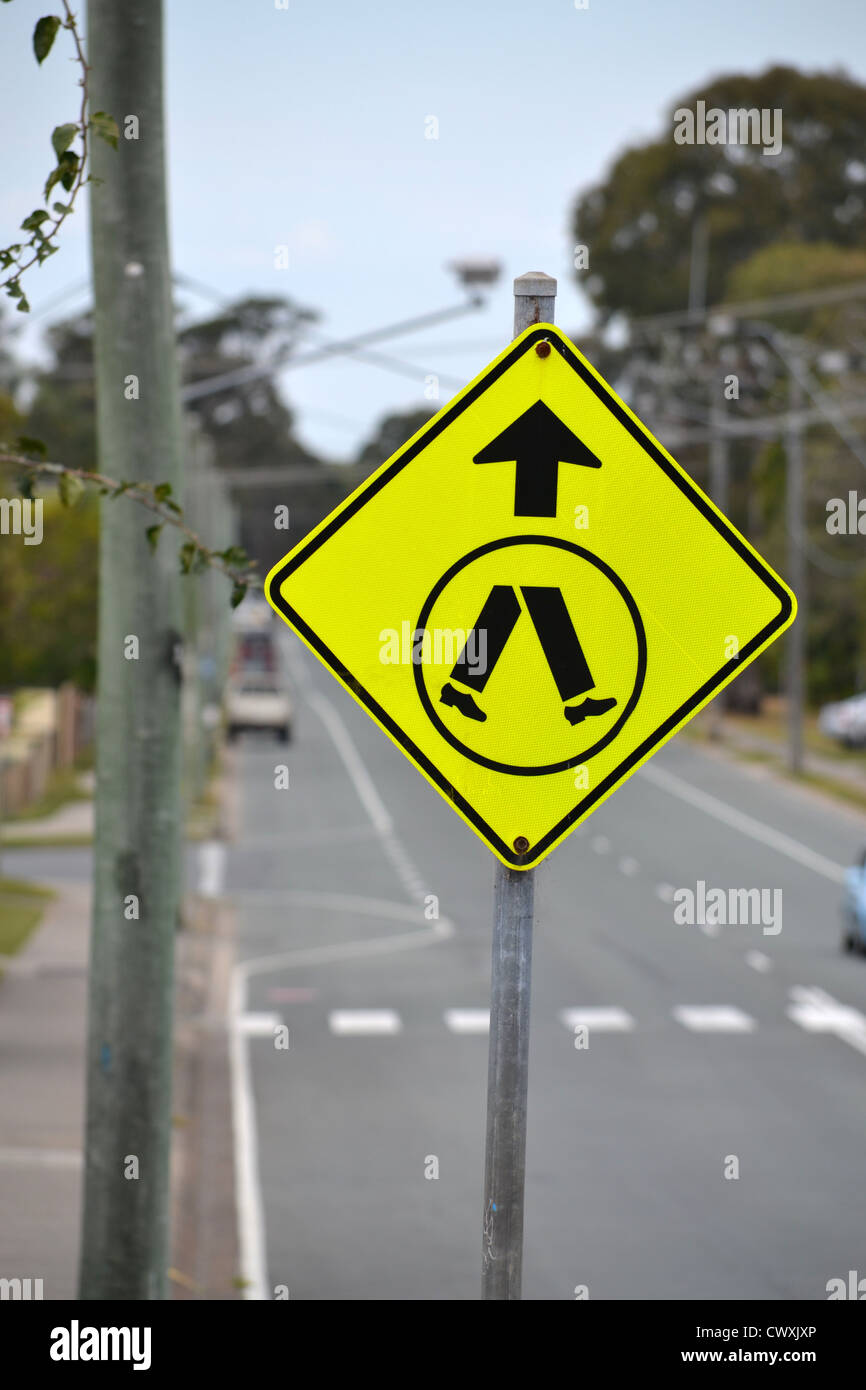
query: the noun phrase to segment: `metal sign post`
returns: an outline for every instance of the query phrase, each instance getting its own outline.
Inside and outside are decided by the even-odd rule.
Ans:
[[[514,870],[497,861],[495,873],[484,1195],[482,1300],[520,1300],[521,1292],[532,946],[534,870]],[[542,273],[528,273],[514,280],[514,337],[537,322],[553,322],[557,280]]]

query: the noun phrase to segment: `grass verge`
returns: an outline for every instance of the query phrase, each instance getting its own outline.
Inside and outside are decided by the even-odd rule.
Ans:
[[[24,881],[0,877],[0,956],[12,955],[17,952],[38,924],[49,902],[55,895],[51,889]]]

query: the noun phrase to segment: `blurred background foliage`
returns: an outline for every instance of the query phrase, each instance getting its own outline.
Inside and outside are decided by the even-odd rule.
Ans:
[[[862,396],[866,366],[866,298],[843,293],[866,282],[866,89],[842,73],[809,74],[778,65],[757,76],[730,74],[674,99],[660,137],[622,151],[598,184],[578,194],[572,212],[573,241],[589,248],[589,267],[574,272],[592,307],[593,324],[576,338],[590,359],[664,442],[673,423],[697,433],[671,450],[701,486],[709,487],[707,421],[722,372],[739,375],[741,418],[782,414],[787,404],[788,375],[769,347],[738,333],[721,344],[701,317],[683,323],[683,310],[841,288],[837,300],[773,312],[773,327],[803,345],[815,383],[841,401]],[[264,570],[431,417],[435,408],[420,398],[416,409],[388,414],[359,449],[350,471],[317,457],[298,440],[294,413],[268,373],[249,381],[233,381],[188,405],[221,470],[231,471],[231,493],[240,515],[240,541]],[[91,687],[95,646],[98,504],[88,497],[59,518],[53,491],[46,489],[45,534],[37,564],[21,540],[0,542],[0,638],[4,685],[51,684],[70,679]],[[866,486],[862,465],[828,424],[810,427],[807,442],[807,520],[809,555],[808,686],[812,703],[866,689],[866,574],[861,536],[827,536],[826,500]],[[47,329],[48,364],[38,371],[18,363],[8,316],[0,321],[0,440],[11,444],[20,434],[44,440],[50,458],[83,468],[95,468],[91,317],[85,312]],[[193,323],[178,305],[178,348],[186,384],[270,363],[276,369],[316,338],[317,313],[286,298],[249,296]],[[784,518],[785,446],[782,430],[773,437],[732,439],[728,512],[734,522],[784,575],[788,543]],[[780,155],[764,155],[761,146],[677,144],[673,138],[675,110],[713,107],[782,110],[784,141]],[[778,689],[783,652],[779,643],[760,662],[764,688]],[[274,529],[274,507],[287,504],[291,511],[291,535]],[[268,482],[253,481],[253,470],[271,470]],[[2,479],[5,496],[16,490],[13,476]],[[677,322],[652,321],[663,314],[679,314]]]

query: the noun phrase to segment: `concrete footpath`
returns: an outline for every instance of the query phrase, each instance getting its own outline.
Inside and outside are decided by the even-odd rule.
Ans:
[[[41,924],[15,959],[5,966],[0,986],[0,1277],[41,1279],[44,1299],[67,1299],[76,1295],[83,1127],[87,949],[90,919],[90,886],[76,883],[54,883],[58,895],[49,904]]]
[[[40,925],[17,956],[4,963],[0,987],[0,1278],[42,1280],[42,1297],[48,1301],[76,1298],[80,1231],[85,1085],[87,965],[90,919],[90,884],[52,881],[57,897],[51,901]],[[230,1082],[225,1014],[232,959],[232,920],[218,903],[195,897],[186,903],[186,928],[177,938],[174,1121],[172,1148],[172,1261],[169,1296],[184,1299],[229,1299],[238,1298]]]

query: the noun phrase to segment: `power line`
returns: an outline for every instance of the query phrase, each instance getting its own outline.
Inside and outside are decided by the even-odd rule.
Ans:
[[[640,329],[664,328],[698,323],[715,318],[728,318],[749,317],[755,314],[781,313],[793,309],[812,307],[866,297],[866,281],[856,281],[846,285],[836,286],[826,289],[774,296],[756,300],[731,303],[719,303],[700,310],[673,311],[629,320],[629,327]]]
[[[477,296],[461,305],[419,316],[342,340],[322,343],[308,352],[293,356],[278,357],[267,364],[252,365],[189,384],[181,391],[184,401],[194,400],[232,386],[245,384],[272,375],[276,372],[314,364],[337,355],[352,355],[361,360],[361,352],[370,344],[387,338],[417,331],[434,323],[461,316],[483,307],[484,301]],[[444,379],[440,373],[426,372],[407,363],[397,363],[380,355],[367,354],[371,364],[385,366],[390,370],[398,369],[403,375],[410,374],[417,379],[418,374],[437,376],[440,382]]]

